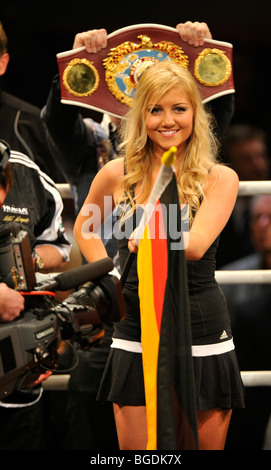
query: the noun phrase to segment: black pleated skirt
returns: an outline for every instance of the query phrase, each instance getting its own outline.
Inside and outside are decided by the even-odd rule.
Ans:
[[[226,409],[242,408],[245,406],[244,391],[235,350],[221,354],[203,357],[193,357],[197,406],[198,411],[203,411],[217,408]],[[144,380],[142,362],[142,354],[131,352],[116,348],[111,348],[106,366],[97,396],[98,401],[110,401],[121,406],[127,405],[134,406],[145,405]]]

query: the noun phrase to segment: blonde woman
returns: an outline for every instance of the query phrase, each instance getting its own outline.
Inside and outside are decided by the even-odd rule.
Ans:
[[[225,301],[214,278],[215,258],[219,235],[232,212],[238,192],[238,177],[233,170],[218,163],[216,159],[217,145],[212,132],[210,117],[204,109],[194,80],[190,73],[183,68],[170,62],[154,65],[145,71],[140,79],[133,106],[124,124],[123,139],[124,156],[107,164],[94,179],[82,212],[87,214],[87,209],[98,207],[103,215],[105,207],[105,196],[111,197],[113,207],[125,202],[130,208],[130,216],[135,218],[137,207],[145,204],[158,174],[163,153],[172,146],[177,147],[177,158],[174,164],[177,178],[180,202],[189,205],[191,223],[188,246],[185,250],[187,265],[191,313],[191,319],[197,404],[199,444],[200,449],[223,449],[233,407],[243,407],[243,391],[230,328],[230,321]],[[145,449],[147,441],[146,418],[140,337],[140,317],[137,290],[136,259],[127,279],[124,291],[127,313],[125,320],[115,325],[112,346],[99,393],[99,399],[113,401],[120,449]],[[106,255],[104,247],[84,215],[79,215],[74,230],[78,244],[88,261],[93,261]],[[137,251],[133,241],[122,238],[119,242],[120,260],[123,266],[129,251]]]

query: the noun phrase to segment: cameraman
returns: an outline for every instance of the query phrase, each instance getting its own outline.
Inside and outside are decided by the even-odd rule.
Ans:
[[[0,283],[0,322],[12,321],[13,320],[20,315],[21,312],[24,308],[24,298],[17,292],[10,288],[4,283]],[[12,184],[12,178],[9,164],[4,169],[5,163],[2,166],[3,171],[0,172],[0,206],[2,206],[4,202],[7,193]]]
[[[65,264],[69,260],[70,244],[63,228],[61,215],[63,208],[62,199],[53,181],[45,174],[39,168],[30,158],[18,152],[11,151],[6,143],[0,140],[0,201],[1,205],[0,218],[0,225],[12,222],[15,226],[28,232],[32,249],[37,251],[33,253],[33,260],[36,270],[52,270]],[[38,450],[42,448],[42,405],[41,400],[42,390],[40,384],[51,373],[46,373],[38,377],[33,386],[21,391],[16,391],[0,402],[0,450],[16,450],[27,449]],[[24,299],[19,293],[10,289],[4,284],[0,284],[0,320],[10,321],[20,314],[24,305]],[[14,308],[10,310],[12,298],[17,298],[18,305],[14,304]],[[7,292],[9,305],[7,311],[6,296]]]
[[[54,182],[44,173],[40,169],[30,158],[20,152],[10,151],[9,164],[12,179],[12,183],[7,190],[1,187],[1,179],[0,182],[0,191],[2,192],[3,202],[1,206],[0,217],[0,224],[12,223],[17,228],[28,232],[36,271],[51,272],[63,267],[69,259],[70,250],[71,246],[66,236],[62,221],[63,202]]]

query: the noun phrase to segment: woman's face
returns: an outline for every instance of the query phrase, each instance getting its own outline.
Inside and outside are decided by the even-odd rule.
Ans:
[[[176,146],[180,155],[186,146],[187,140],[191,135],[193,128],[193,121],[194,113],[192,105],[190,101],[180,89],[179,87],[174,87],[163,95],[160,99],[158,103],[149,103],[147,108],[146,125],[147,134],[153,143],[153,149],[156,154],[162,154],[172,146]]]

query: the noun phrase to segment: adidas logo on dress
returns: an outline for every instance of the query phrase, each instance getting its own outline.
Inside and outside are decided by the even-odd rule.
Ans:
[[[228,338],[228,335],[224,329],[220,337],[220,340],[223,340]]]

